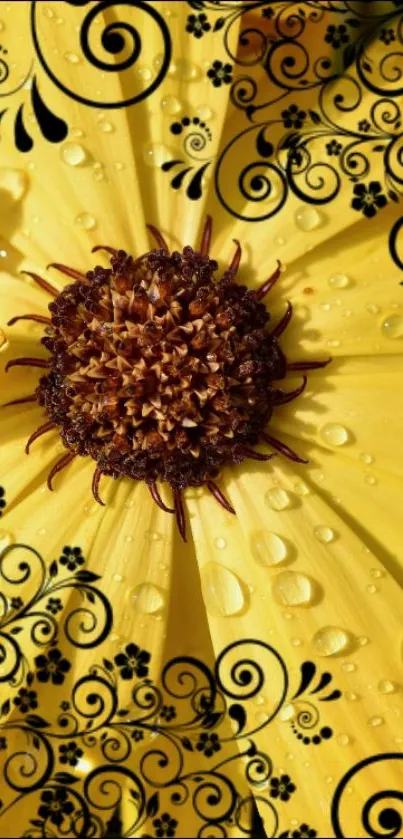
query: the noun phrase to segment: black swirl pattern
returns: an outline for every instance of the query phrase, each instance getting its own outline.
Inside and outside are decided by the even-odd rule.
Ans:
[[[403,820],[403,791],[401,783],[401,774],[403,766],[403,754],[400,752],[375,754],[361,761],[353,766],[342,778],[334,794],[332,805],[332,823],[336,838],[354,835],[359,831],[361,835],[375,839],[382,837],[392,838],[402,836]],[[357,779],[362,782],[367,781],[369,788],[373,787],[374,769],[377,769],[377,777],[381,778],[383,772],[392,767],[396,769],[396,788],[390,789],[375,789],[362,806],[362,810],[358,813],[347,802],[348,797],[346,793],[350,783]]]

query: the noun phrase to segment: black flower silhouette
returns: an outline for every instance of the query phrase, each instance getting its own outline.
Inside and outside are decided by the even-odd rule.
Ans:
[[[63,700],[60,704],[60,706],[61,710],[65,711],[69,710],[70,706],[70,702],[66,700]]]
[[[59,787],[53,790],[46,790],[42,793],[41,798],[42,803],[39,808],[38,813],[39,816],[45,819],[49,818],[52,823],[58,826],[62,825],[64,815],[69,815],[74,811],[74,806],[72,802],[68,800],[68,794],[67,790],[61,787]]]
[[[358,129],[363,132],[366,133],[370,130],[371,126],[370,122],[366,119],[364,119],[358,122]]]
[[[175,718],[176,716],[176,711],[174,706],[172,705],[163,705],[160,712],[160,716],[168,722]]]
[[[363,184],[355,184],[353,192],[355,197],[353,199],[350,206],[357,211],[361,211],[367,218],[375,217],[377,210],[383,208],[387,203],[387,198],[382,192],[381,184],[377,181],[371,181],[367,186]]]
[[[207,75],[212,81],[213,87],[219,87],[223,84],[230,84],[232,81],[232,65],[228,63],[224,64],[220,61],[216,60],[213,63],[211,68],[207,71]]]
[[[330,156],[335,155],[335,156],[339,155],[342,148],[342,144],[333,139],[331,141],[326,144],[326,150],[328,155]]]
[[[302,127],[304,123],[306,116],[306,111],[300,110],[296,104],[291,104],[288,109],[283,110],[281,113],[283,120],[283,124],[285,128],[294,128],[298,129]]]
[[[58,598],[50,597],[47,603],[46,608],[51,614],[56,614],[60,611],[62,610],[62,602],[60,598]]]
[[[6,505],[5,494],[5,490],[1,485],[0,488],[0,518]]]
[[[62,652],[56,648],[52,648],[49,652],[47,656],[42,654],[35,658],[35,663],[37,670],[36,676],[39,682],[48,682],[50,679],[54,685],[61,685],[64,681],[66,673],[70,670],[71,666],[70,662],[67,659],[63,658]]]
[[[296,788],[288,775],[284,774],[279,777],[275,777],[271,779],[270,784],[270,796],[274,798],[278,798],[282,801],[288,801]]]
[[[178,823],[176,819],[172,818],[168,812],[163,812],[160,817],[153,820],[153,825],[155,829],[155,835],[158,839],[162,839],[165,837],[174,837]]]
[[[391,43],[396,39],[395,36],[393,29],[390,29],[382,28],[380,34],[379,38],[385,45],[389,45]]]
[[[5,737],[1,735],[0,740],[0,751],[2,751],[6,749],[7,747],[7,741]]]
[[[273,7],[269,6],[269,7],[264,8],[261,13],[262,17],[269,19],[271,19],[274,15],[274,11]]]
[[[38,707],[37,696],[36,692],[25,688],[21,688],[18,692],[18,695],[13,699],[14,703],[22,713],[26,713],[27,711],[35,709]]]
[[[209,733],[202,733],[199,737],[198,741],[196,745],[197,750],[202,751],[207,758],[213,756],[214,752],[218,752],[221,748],[221,747],[218,735],[215,733],[207,734]]]
[[[144,739],[144,732],[139,729],[134,729],[131,736],[134,741],[138,742]]]
[[[336,26],[332,24],[327,27],[325,38],[325,42],[329,43],[336,49],[340,47],[341,45],[349,42],[349,37],[347,27],[343,24]]]
[[[83,754],[83,750],[76,745],[78,744],[74,741],[70,741],[69,743],[61,745],[59,748],[59,759],[60,763],[64,764],[68,764],[71,766],[76,766],[79,760]]]
[[[21,608],[23,605],[23,600],[19,597],[12,597],[10,600],[10,605],[11,609],[17,610]]]
[[[85,560],[79,547],[73,547],[65,546],[63,550],[59,560],[61,564],[66,566],[69,571],[73,571],[79,566],[83,565]]]
[[[210,23],[208,22],[207,15],[203,13],[197,15],[193,14],[189,14],[187,21],[186,31],[190,33],[195,37],[199,39],[203,36],[205,32],[209,31],[211,27]]]
[[[299,826],[299,828],[291,832],[288,830],[283,832],[279,835],[279,839],[314,839],[317,835],[317,831],[311,828],[305,823],[304,823]]]
[[[125,653],[120,653],[114,658],[116,665],[120,668],[120,676],[124,679],[131,679],[135,675],[142,679],[148,675],[148,664],[150,660],[150,654],[146,651],[140,649],[135,643],[131,643],[125,647]]]

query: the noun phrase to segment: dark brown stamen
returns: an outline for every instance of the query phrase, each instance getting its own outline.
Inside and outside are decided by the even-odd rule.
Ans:
[[[231,272],[232,278],[236,276],[240,263],[242,254],[242,250],[239,240],[233,240],[236,245],[236,249],[228,270]]]
[[[175,511],[176,519],[179,531],[181,535],[184,542],[187,542],[186,535],[186,525],[183,505],[182,498],[182,494],[181,490],[174,490],[173,494]]]
[[[155,483],[147,483],[151,495],[153,499],[159,508],[165,512],[175,514],[175,509],[170,508],[166,506],[161,497],[156,484]]]
[[[148,230],[149,230],[159,246],[162,251],[163,249],[166,253],[170,252],[164,238],[158,229],[158,228],[151,224],[147,224],[146,226]]]
[[[106,506],[106,503],[102,501],[99,495],[99,485],[103,472],[99,467],[96,467],[93,475],[92,484],[92,491],[94,499],[102,506]]]
[[[81,272],[75,269],[60,263],[51,263],[47,266],[47,270],[50,268],[54,268],[74,279],[79,280],[82,282],[87,283],[88,281],[85,275]]]
[[[271,436],[264,432],[261,432],[261,436],[264,441],[283,454],[292,461],[300,463],[308,463],[308,460],[302,458],[298,455],[289,447],[285,444],[276,438]]]
[[[27,442],[25,448],[25,453],[29,455],[29,449],[32,443],[41,436],[51,430],[56,429],[56,424],[52,422],[47,422],[39,427],[32,433]]]
[[[113,256],[117,256],[119,250],[110,246],[98,245],[96,246],[95,246],[91,249],[91,253],[94,253],[100,250],[103,250],[107,252]]]
[[[276,456],[275,454],[266,455],[255,450],[247,447],[242,447],[242,454],[246,457],[254,460],[259,461],[265,462],[270,460]]]
[[[287,301],[287,308],[284,314],[273,330],[271,332],[271,337],[275,337],[277,338],[284,332],[288,325],[292,317],[293,309],[291,302]]]
[[[1,407],[5,407],[26,403],[32,403],[37,401],[37,397],[36,394],[32,394],[32,395],[24,397],[4,403]]]
[[[67,453],[53,466],[48,476],[47,481],[47,485],[49,490],[53,490],[52,482],[54,477],[61,471],[77,456],[73,453]]]
[[[22,358],[13,359],[7,362],[5,366],[5,372],[8,372],[9,369],[15,366],[29,366],[43,368],[48,368],[50,363],[49,360],[27,357],[20,357]]]
[[[322,361],[307,361],[295,362],[287,363],[287,369],[290,370],[301,371],[313,369],[318,369],[323,368],[329,364],[332,360],[332,358]]]
[[[40,323],[48,325],[52,324],[51,323],[51,319],[45,316],[34,314],[25,314],[27,315],[16,316],[12,318],[8,321],[7,325],[10,326],[14,325],[17,321],[24,320],[34,321]]]
[[[200,250],[200,254],[204,256],[208,256],[209,255],[211,239],[212,231],[212,217],[207,214],[201,238]]]
[[[37,274],[33,272],[29,271],[21,271],[22,274],[29,276],[44,290],[53,296],[57,298],[59,291],[47,281],[42,278]]]
[[[262,286],[256,290],[255,295],[258,300],[262,300],[272,288],[280,276],[282,271],[282,267],[281,262],[277,259],[278,266],[274,273],[265,281]]]
[[[228,501],[218,486],[212,481],[207,481],[206,484],[207,487],[221,506],[227,511],[235,515],[236,515],[236,511]]]
[[[300,395],[304,390],[306,386],[307,382],[307,377],[304,375],[302,384],[297,388],[292,391],[287,392],[280,389],[276,391],[274,399],[276,405],[280,406],[288,403],[292,401]]]

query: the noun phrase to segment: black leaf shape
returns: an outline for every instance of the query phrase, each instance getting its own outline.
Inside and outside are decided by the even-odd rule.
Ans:
[[[147,816],[152,817],[156,815],[159,809],[159,795],[156,791],[150,798],[147,803],[146,808]]]
[[[30,714],[25,718],[27,723],[34,728],[41,729],[50,727],[50,725],[45,719],[38,715],[34,714]]]
[[[100,576],[90,571],[86,570],[79,570],[75,575],[75,579],[76,579],[82,582],[93,582],[101,578],[100,577]]]
[[[164,162],[161,166],[161,168],[164,172],[168,171],[175,166],[181,164],[179,163],[184,163],[184,161],[180,159],[175,159],[173,160]]]
[[[49,142],[58,143],[66,138],[68,131],[68,127],[66,122],[55,115],[45,104],[39,92],[36,81],[36,76],[33,80],[31,93],[33,109],[40,128],[43,135]]]
[[[120,717],[124,717],[128,715],[130,711],[128,710],[130,709],[121,709],[117,711],[117,716]]]
[[[393,201],[398,203],[399,202],[399,198],[397,194],[394,190],[389,190],[388,193],[388,195]]]
[[[216,31],[221,30],[225,23],[225,18],[223,17],[219,17],[221,18],[218,18],[214,25],[213,30],[214,31]]]
[[[33,747],[37,750],[39,750],[40,746],[40,741],[38,737],[37,736],[33,736],[32,743]]]
[[[23,120],[23,103],[18,110],[17,115],[15,121],[14,134],[15,144],[18,150],[25,153],[30,151],[33,146],[33,141],[26,129]]]
[[[372,73],[372,68],[371,64],[367,61],[363,61],[362,63],[362,67],[369,73]]]
[[[61,784],[73,784],[78,782],[79,778],[75,776],[70,773],[64,772],[58,772],[53,776],[53,780]]]
[[[56,576],[57,576],[58,570],[57,562],[55,559],[51,564],[49,568],[49,576],[52,578]]]
[[[321,122],[321,118],[319,114],[315,111],[313,110],[309,110],[309,114],[312,120],[315,124],[320,124]]]
[[[295,699],[299,697],[307,688],[310,684],[316,672],[316,667],[314,663],[310,661],[305,661],[301,666],[301,679],[299,687],[297,691],[292,698]]]
[[[31,686],[34,680],[34,673],[29,671],[26,678],[27,686]]]
[[[197,200],[202,196],[201,181],[204,173],[210,164],[210,162],[208,162],[201,167],[192,178],[188,186],[186,193],[188,197],[192,200]]]
[[[385,147],[385,145],[380,144],[382,145],[377,145],[372,148],[372,151],[376,152],[383,151]]]
[[[343,60],[344,68],[348,67],[354,62],[356,54],[356,48],[354,44],[350,44],[343,50]]]
[[[10,630],[10,634],[14,635],[18,634],[22,631],[22,627],[20,626],[18,627],[14,627]]]
[[[6,715],[10,710],[11,704],[9,699],[7,699],[3,704],[1,710],[1,715]]]
[[[31,819],[29,823],[36,827],[42,828],[44,824],[44,821],[39,819]]]
[[[89,602],[93,604],[95,603],[95,597],[93,593],[94,592],[88,591],[86,593],[86,597]]]
[[[181,742],[184,748],[189,751],[194,751],[193,746],[189,738],[183,737],[185,738],[181,738]]]
[[[263,157],[269,157],[273,154],[274,148],[272,144],[265,139],[264,135],[265,127],[263,127],[259,132],[257,137],[256,146],[258,153]]]
[[[347,19],[345,22],[352,27],[357,28],[359,28],[361,24],[359,20],[356,18],[350,18],[351,19]]]
[[[238,726],[238,734],[242,731],[246,723],[246,714],[245,710],[242,705],[238,703],[233,703],[235,704],[230,705],[228,711],[230,717],[237,722]]]
[[[109,660],[105,658],[103,660],[103,664],[106,670],[107,670],[110,672],[112,672],[114,670],[114,666],[112,662]]]
[[[316,687],[316,688],[311,691],[310,692],[311,695],[319,692],[329,685],[332,679],[332,675],[328,672],[324,672],[321,677]]]
[[[171,184],[172,188],[177,189],[179,189],[182,184],[184,178],[187,173],[191,171],[192,167],[189,167],[184,169],[180,172],[171,180]]]

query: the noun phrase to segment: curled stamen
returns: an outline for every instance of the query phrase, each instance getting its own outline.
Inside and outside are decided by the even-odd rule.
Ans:
[[[7,362],[5,366],[5,373],[12,367],[17,366],[30,366],[42,368],[49,368],[49,360],[27,357],[20,357],[22,358],[13,359]]]
[[[53,491],[52,481],[56,474],[57,474],[67,466],[74,458],[76,453],[68,452],[53,466],[49,474],[47,479],[47,483],[49,490]]]
[[[34,314],[27,314],[20,316],[16,316],[12,318],[8,321],[7,325],[10,326],[14,325],[17,321],[22,320],[28,320],[49,325],[51,324],[51,319],[45,316]]]
[[[42,278],[37,274],[33,272],[29,271],[21,271],[21,273],[31,277],[42,289],[46,291],[53,296],[57,298],[59,291],[47,281]]]
[[[299,387],[292,391],[287,392],[280,389],[276,391],[274,401],[276,406],[286,404],[290,402],[299,396],[304,390],[306,386],[307,382],[307,377],[303,375],[303,382]]]
[[[295,362],[287,363],[287,369],[292,370],[301,371],[313,369],[319,369],[325,367],[332,361],[332,357],[328,359],[323,361],[307,361]]]
[[[281,262],[277,259],[278,266],[274,273],[266,280],[260,288],[256,290],[255,295],[258,300],[264,298],[274,285],[280,276],[282,268]]]
[[[180,490],[174,490],[173,493],[175,512],[178,528],[184,542],[187,542],[186,535],[186,525],[183,505],[182,498],[182,494]]]
[[[6,407],[25,403],[29,403],[36,402],[37,400],[36,394],[34,394],[24,397],[4,403],[1,407]]]
[[[200,247],[200,251],[201,255],[208,256],[209,254],[211,240],[212,228],[212,217],[209,215],[207,215],[202,234]]]
[[[206,484],[209,490],[218,502],[222,505],[224,509],[233,514],[236,515],[236,511],[235,510],[225,497],[219,488],[214,481],[207,481]]]
[[[98,246],[94,246],[91,250],[91,253],[94,253],[100,250],[103,250],[114,256],[118,255],[118,249],[111,247],[112,246],[96,245]]]
[[[242,254],[242,249],[239,241],[235,239],[233,240],[236,245],[236,249],[228,270],[232,273],[232,279],[236,274],[238,270]]]
[[[245,457],[259,461],[265,462],[270,460],[277,455],[273,454],[267,455],[256,451],[248,447],[242,446],[241,449],[242,453]]]
[[[29,455],[29,449],[32,443],[41,436],[51,430],[56,429],[56,424],[52,422],[47,422],[34,431],[29,438],[26,444],[25,449],[25,453]]]
[[[151,495],[153,499],[159,508],[165,512],[175,514],[175,509],[170,508],[165,505],[159,493],[157,486],[155,482],[147,484]]]
[[[298,455],[289,447],[285,444],[277,439],[269,435],[265,432],[261,432],[261,436],[263,440],[291,460],[295,462],[302,463],[308,463],[307,459],[302,458]]]
[[[79,280],[85,283],[89,283],[85,275],[77,270],[64,265],[60,263],[51,263],[47,266],[47,270],[50,268],[54,268],[74,279]]]
[[[102,474],[102,470],[97,466],[93,474],[92,485],[92,491],[94,499],[102,506],[106,506],[105,502],[103,502],[99,495],[99,485]]]
[[[161,249],[168,253],[170,252],[164,238],[160,232],[155,226],[151,224],[147,224],[146,226],[154,238]]]
[[[284,314],[278,323],[275,327],[270,334],[272,338],[274,337],[278,338],[286,329],[291,319],[293,311],[292,303],[289,300],[287,303],[287,308]]]

